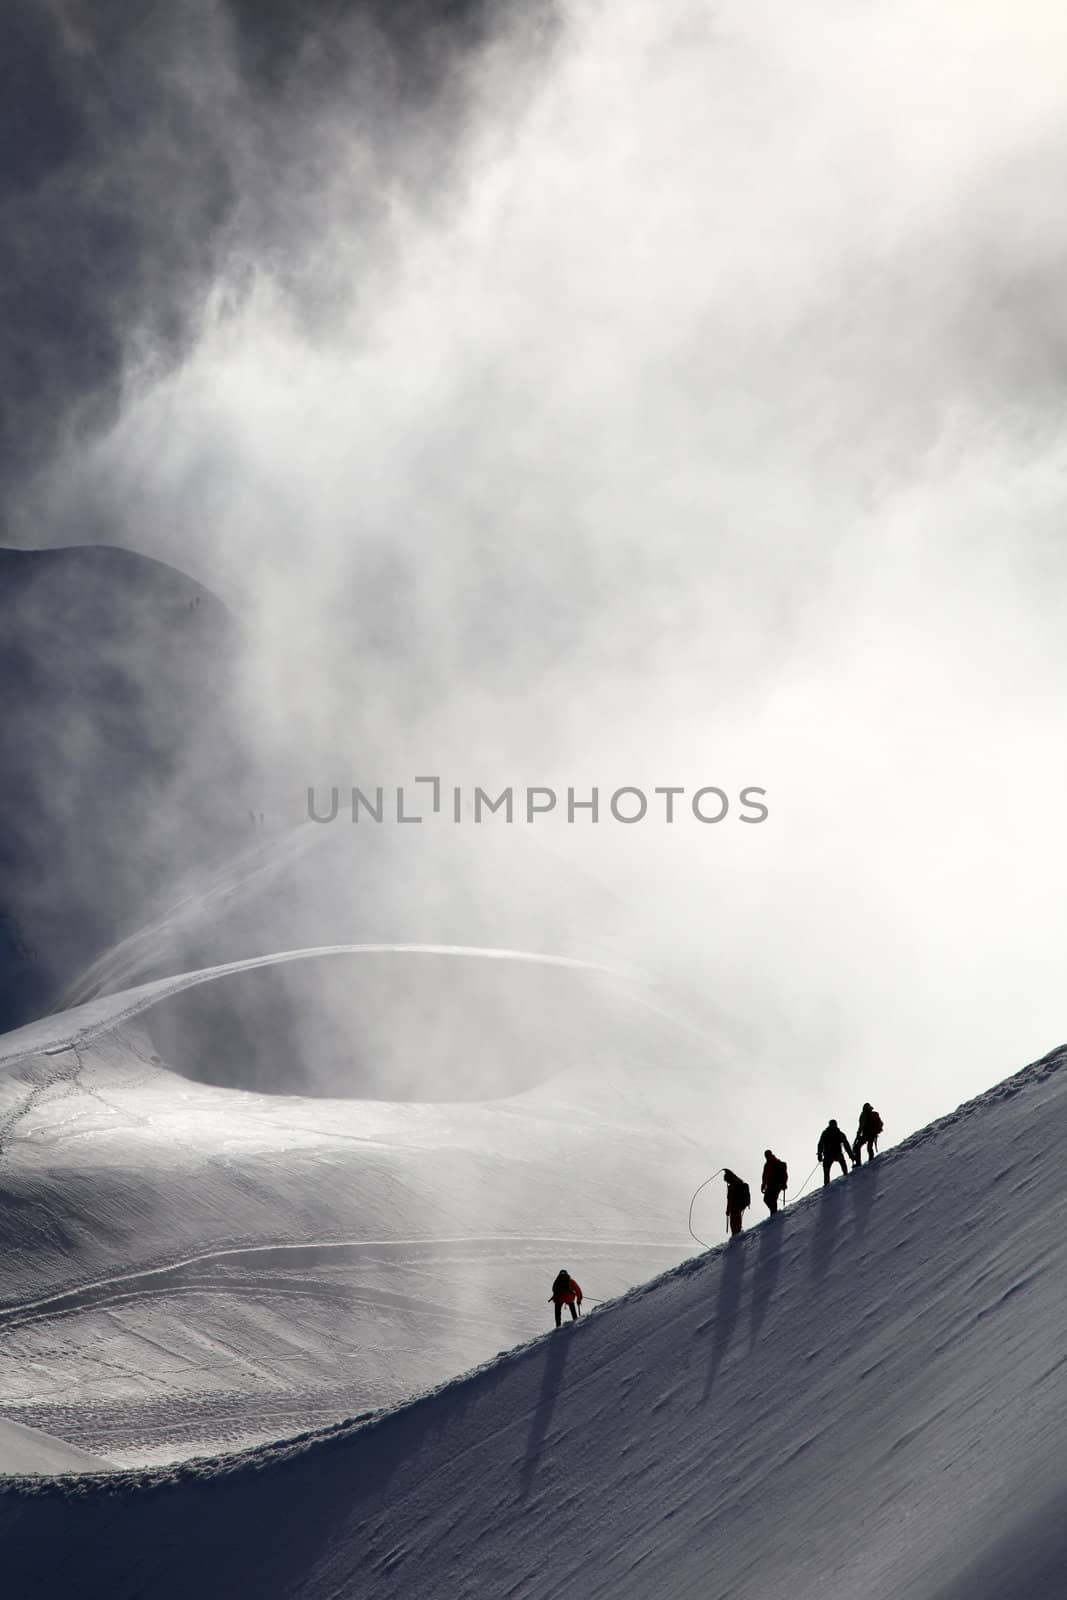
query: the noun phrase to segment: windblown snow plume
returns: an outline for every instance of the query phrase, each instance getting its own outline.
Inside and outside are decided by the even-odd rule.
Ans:
[[[79,230],[79,283],[113,285],[84,314],[114,351],[104,409],[84,408],[14,481],[8,528],[24,544],[104,538],[177,562],[217,589],[243,622],[242,727],[275,779],[267,809],[295,820],[310,785],[397,785],[425,772],[461,786],[643,787],[760,784],[769,794],[765,827],[562,824],[556,844],[618,894],[637,959],[746,1020],[750,1060],[835,1084],[857,1059],[916,1098],[916,1121],[935,1111],[930,1064],[974,1090],[1024,1035],[1034,1054],[1058,1036],[1059,943],[1065,931],[1062,840],[1063,366],[1067,340],[1060,175],[1067,143],[1061,8],[992,0],[934,15],[919,5],[672,3],[533,8],[317,6],[149,8],[136,29],[105,8],[96,27],[64,6],[32,11],[42,100],[56,108],[16,201],[18,259],[35,272],[58,213]],[[49,413],[86,389],[43,320],[33,338],[49,357]],[[490,876],[472,849],[468,893]]]

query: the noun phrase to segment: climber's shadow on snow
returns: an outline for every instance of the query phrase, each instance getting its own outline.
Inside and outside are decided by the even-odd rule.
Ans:
[[[815,1225],[813,1229],[810,1257],[810,1276],[814,1285],[820,1286],[827,1273],[834,1250],[837,1232],[841,1218],[843,1202],[843,1190],[850,1180],[845,1176],[833,1179],[829,1185],[824,1186],[818,1203]]]
[[[545,1443],[559,1393],[565,1364],[571,1343],[570,1325],[565,1323],[562,1329],[546,1341],[541,1385],[537,1403],[533,1416],[526,1454],[522,1469],[520,1497],[525,1500],[529,1493],[544,1451]]]
[[[749,1349],[754,1348],[761,1331],[776,1286],[781,1260],[782,1226],[781,1213],[771,1217],[755,1231],[756,1245],[756,1260],[751,1284],[749,1327]]]
[[[732,1341],[739,1313],[744,1267],[744,1244],[739,1239],[731,1241],[725,1250],[715,1311],[708,1369],[703,1395],[704,1401],[710,1397],[722,1362]]]
[[[867,1227],[878,1192],[878,1166],[880,1158],[876,1158],[873,1162],[857,1169],[851,1174],[847,1184],[848,1197],[852,1211],[852,1226],[857,1237],[862,1236]]]

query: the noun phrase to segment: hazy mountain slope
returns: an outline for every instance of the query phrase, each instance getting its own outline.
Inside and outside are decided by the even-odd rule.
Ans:
[[[222,603],[191,578],[157,561],[111,546],[39,551],[0,549],[0,687],[5,709],[0,724],[0,1029],[12,1027],[50,1005],[61,987],[120,935],[143,920],[154,895],[189,869],[224,854],[248,833],[246,769],[233,732],[228,704],[236,641],[232,620]]]
[[[618,893],[589,877],[535,834],[501,824],[457,826],[429,815],[424,826],[407,828],[364,820],[355,825],[343,799],[336,820],[326,825],[303,819],[294,826],[268,814],[264,827],[249,831],[233,857],[197,873],[194,885],[176,893],[152,918],[102,955],[70,986],[63,1003],[69,1005],[166,975],[284,950],[335,943],[400,941],[507,947],[589,957],[614,966],[627,964],[619,949],[635,914]],[[296,1026],[306,1026],[307,1008],[301,1001],[294,1009]],[[302,807],[306,791],[296,785],[289,797]]]
[[[1030,1600],[1061,1592],[1067,1571],[1062,1462],[1067,1363],[1062,1346],[1064,1203],[1059,1151],[1067,1130],[1067,1051],[1062,1049],[860,1171],[732,1243],[589,1317],[383,1418],[234,1459],[155,1476],[81,1480],[83,1487],[9,1484],[0,1499],[7,1578],[27,1597],[50,1594],[73,1564],[86,1575],[85,1598],[185,1594],[332,1597],[550,1596],[573,1588],[588,1596],[755,1600],[768,1594],[876,1600]]]
[[[165,979],[37,1022],[0,1040],[0,1412],[131,1465],[267,1439],[404,1399],[541,1330],[550,1318],[546,1287],[563,1259],[597,1299],[617,1293],[688,1253],[685,1202],[710,1165],[697,1129],[708,1124],[714,1093],[702,1055],[679,1050],[680,1034],[598,972],[572,964],[467,953],[325,951]],[[249,1093],[241,1059],[162,1061],[147,1031],[157,1008],[290,968],[337,970],[357,990],[365,966],[417,1010],[424,977],[437,1007],[450,984],[461,1012],[472,999],[466,974],[478,973],[479,1027],[425,1040],[438,1076],[414,1075],[405,1100],[374,1098],[376,1066],[352,1039],[348,1059],[318,1060],[315,1007],[308,1006],[305,1049],[275,1093]],[[517,1069],[508,1017],[544,1010],[553,1027],[583,1011],[584,1032],[559,1038],[539,1063],[531,1056]],[[481,1097],[471,1099],[470,1045],[478,1044]],[[717,1196],[706,1216],[719,1227]],[[493,1061],[502,1091],[492,1098]]]

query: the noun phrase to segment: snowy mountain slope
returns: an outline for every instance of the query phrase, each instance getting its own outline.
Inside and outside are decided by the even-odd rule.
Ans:
[[[501,826],[471,830],[435,822],[409,829],[349,821],[343,805],[336,823],[325,825],[303,820],[291,826],[269,816],[230,859],[198,874],[189,886],[158,907],[155,915],[102,955],[70,985],[63,1002],[68,1006],[168,975],[296,948],[346,943],[447,943],[561,953],[618,965],[619,926],[633,914],[606,885],[578,880],[573,860],[558,858],[541,838]]]
[[[518,1090],[602,1047],[604,1029],[581,984],[530,965],[520,979],[484,962],[419,961],[417,985],[411,982],[412,963],[370,958],[374,951],[435,945],[506,949],[630,969],[637,955],[624,949],[621,929],[630,921],[607,891],[575,892],[574,870],[542,843],[508,829],[438,829],[430,817],[425,827],[408,830],[372,824],[264,826],[236,856],[191,880],[147,922],[88,968],[64,995],[67,1006],[184,972],[227,966],[231,981],[203,986],[179,1001],[165,996],[145,1022],[157,1053],[189,1075],[231,1087],[350,1094],[354,1061],[361,1092],[387,1098],[438,1098],[442,1076],[448,1080],[447,1097],[480,1098]],[[231,964],[288,950],[356,945],[367,951],[357,967],[346,961],[285,962],[271,973]]]
[[[595,1298],[616,1293],[686,1255],[685,1200],[709,1168],[706,1151],[690,1130],[708,1121],[712,1097],[704,1061],[680,1052],[678,1031],[635,1002],[627,987],[586,965],[504,952],[396,950],[415,982],[430,962],[461,971],[477,967],[509,979],[511,1003],[522,1004],[516,983],[535,978],[540,1006],[548,978],[595,985],[602,1054],[570,1062],[559,1054],[525,1092],[476,1101],[443,1090],[436,1101],[366,1099],[353,1067],[351,1097],[251,1092],[190,1081],[162,1062],[144,1028],[155,1006],[247,973],[344,961],[355,971],[383,951],[291,952],[159,981],[39,1021],[0,1040],[0,1236],[5,1268],[0,1303],[0,1406],[5,1414],[133,1465],[266,1439],[401,1400],[542,1329],[549,1315],[544,1289],[563,1257]],[[560,1010],[575,998],[559,990]]]
[[[0,1038],[0,1069],[41,1053],[82,1046],[177,994],[244,972],[338,955],[404,954],[451,955],[495,961],[574,968],[609,976],[623,976],[579,959],[492,948],[452,947],[396,943],[388,944],[332,944],[300,950],[278,951],[195,971],[177,974],[97,999],[31,1023]]]
[[[396,1411],[320,1435],[163,1473],[5,1485],[0,1510],[6,1576],[27,1599],[57,1593],[71,1567],[85,1574],[84,1598],[247,1594],[311,1599],[552,1595],[569,1590],[621,1600],[755,1600],[768,1594],[876,1600],[1034,1600],[1065,1592],[1067,1552],[1062,1463],[1067,1366],[1063,1349],[1064,1191],[1059,1172],[1067,1124],[1067,1049],[1061,1049],[877,1160],[733,1242],[602,1309]]]
[[[109,1469],[111,1464],[103,1458],[78,1449],[65,1441],[15,1422],[0,1418],[0,1474],[11,1476],[38,1474],[56,1475],[71,1472],[98,1472]]]

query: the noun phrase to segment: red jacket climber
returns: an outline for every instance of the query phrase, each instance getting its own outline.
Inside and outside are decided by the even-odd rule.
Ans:
[[[583,1297],[581,1288],[565,1269],[561,1269],[554,1280],[550,1299],[554,1306],[556,1328],[561,1325],[562,1308],[564,1304],[568,1305],[573,1321],[578,1318]]]

